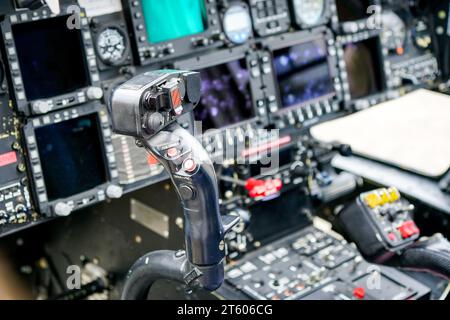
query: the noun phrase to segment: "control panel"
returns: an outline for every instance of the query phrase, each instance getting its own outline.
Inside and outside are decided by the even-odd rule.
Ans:
[[[437,58],[432,49],[433,43],[429,20],[426,16],[416,15],[408,5],[391,3],[383,8],[383,12],[381,16],[381,20],[383,28],[381,35],[383,46],[387,52],[386,60],[388,80],[393,88],[409,85],[431,84],[439,75],[439,70]]]
[[[0,94],[0,234],[10,232],[16,228],[30,223],[38,219],[39,215],[35,210],[33,206],[30,192],[31,192],[28,178],[25,151],[21,142],[22,135],[20,129],[19,118],[13,108],[13,105],[8,94],[8,88],[4,74],[3,64],[0,64],[0,69],[2,74]]]
[[[257,35],[262,37],[287,31],[289,29],[291,22],[288,7],[288,0],[250,0],[250,5],[254,31]]]
[[[1,76],[4,109],[1,125],[5,128],[3,153],[5,177],[19,188],[29,216],[35,207],[34,217],[62,215],[152,184],[167,178],[160,164],[136,146],[133,139],[111,134],[107,110],[113,89],[137,74],[156,69],[169,68],[200,71],[201,76],[202,98],[194,113],[194,124],[190,119],[178,120],[184,128],[194,126],[198,138],[221,169],[224,201],[232,201],[238,194],[248,205],[279,196],[292,187],[301,189],[307,179],[312,196],[317,197],[317,189],[325,190],[332,179],[324,172],[311,174],[308,168],[312,155],[298,138],[303,136],[302,130],[321,121],[339,116],[344,111],[359,110],[421,86],[431,86],[439,80],[440,73],[433,41],[432,18],[416,6],[391,1],[289,0],[193,0],[179,5],[173,1],[136,0],[86,1],[67,0],[56,13],[47,5],[34,6],[7,4],[2,7],[1,38],[3,65]],[[62,159],[51,159],[51,146],[57,148],[57,137],[49,131],[69,134],[74,148]],[[71,180],[70,168],[82,176],[95,170],[95,181],[89,184],[76,180],[72,191],[58,195],[59,186]],[[279,150],[280,167],[264,174],[257,173],[272,150]],[[93,137],[87,142],[86,133]],[[81,152],[92,147],[92,152]]]
[[[336,300],[403,300],[424,298],[429,293],[428,289],[414,279],[404,275],[399,276],[398,272],[393,269],[367,263],[359,254],[355,248],[344,240],[335,237],[315,227],[311,226],[275,242],[246,256],[237,263],[230,265],[226,273],[226,287],[219,289],[218,295],[225,298],[238,299],[277,300],[315,300],[319,299]],[[229,288],[237,289],[237,294]]]
[[[374,260],[382,262],[397,252],[407,247],[419,238],[420,232],[413,219],[412,213],[415,208],[410,202],[403,198],[395,187],[387,188],[383,188],[361,194],[354,204],[343,210],[340,214],[340,220],[346,231],[350,236],[358,245],[363,255]],[[353,227],[357,224],[358,228]]]

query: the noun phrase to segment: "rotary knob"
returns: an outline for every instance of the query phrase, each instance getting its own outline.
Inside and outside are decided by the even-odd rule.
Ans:
[[[115,185],[111,185],[107,187],[106,191],[106,195],[111,199],[117,199],[123,196],[123,188],[119,186]]]
[[[92,86],[87,89],[86,94],[88,98],[88,99],[93,100],[98,100],[102,98],[103,96],[103,91],[100,87]]]
[[[55,205],[54,209],[54,213],[58,216],[68,216],[73,210],[73,206],[63,202],[59,202]]]
[[[34,113],[39,114],[43,114],[48,112],[52,109],[47,101],[39,100],[35,102],[34,102],[32,106],[32,109]]]

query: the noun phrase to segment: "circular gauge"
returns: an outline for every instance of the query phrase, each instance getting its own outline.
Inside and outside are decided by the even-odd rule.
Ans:
[[[405,43],[407,38],[407,32],[405,23],[397,14],[392,11],[388,11],[382,14],[382,19],[383,29],[381,34],[381,38],[384,45],[390,52],[394,52],[399,55],[402,55],[404,52]]]
[[[313,25],[317,24],[322,17],[325,11],[325,0],[295,0],[293,1],[295,13],[301,23],[308,25]]]
[[[429,48],[432,42],[428,26],[426,22],[422,20],[417,20],[414,24],[414,25],[412,29],[412,36],[415,46],[422,50],[425,50]]]
[[[99,33],[96,44],[99,57],[102,62],[108,65],[116,65],[121,63],[125,59],[126,55],[127,48],[126,39],[122,31],[117,28],[113,27],[108,27]]]
[[[237,44],[241,44],[247,41],[250,37],[252,33],[252,25],[250,16],[248,8],[244,3],[236,3],[228,7],[225,12],[223,16],[223,26],[226,37],[232,42]]]

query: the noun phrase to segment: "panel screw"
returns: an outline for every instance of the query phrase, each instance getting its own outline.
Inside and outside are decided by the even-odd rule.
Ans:
[[[140,148],[143,147],[143,144],[141,140],[136,139],[135,142],[136,146]]]
[[[23,163],[19,163],[17,167],[17,170],[20,172],[25,172],[26,168],[25,164]]]

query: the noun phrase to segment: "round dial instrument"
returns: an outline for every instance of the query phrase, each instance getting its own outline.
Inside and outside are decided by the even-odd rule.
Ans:
[[[314,25],[318,23],[323,16],[325,11],[325,0],[293,0],[294,9],[296,15],[301,22],[307,25]]]
[[[127,46],[125,37],[122,31],[114,27],[108,27],[99,33],[97,40],[97,50],[99,57],[103,63],[110,65],[116,65],[120,63],[125,59]]]
[[[250,37],[252,33],[252,26],[251,19],[247,5],[243,3],[236,3],[228,7],[225,12],[223,16],[223,26],[226,37],[232,42],[237,44],[241,44],[247,41]]]
[[[399,55],[402,55],[404,52],[405,43],[407,38],[407,32],[405,23],[397,14],[392,11],[387,11],[382,14],[382,19],[383,29],[381,34],[381,38],[384,45],[390,52],[394,52]]]

